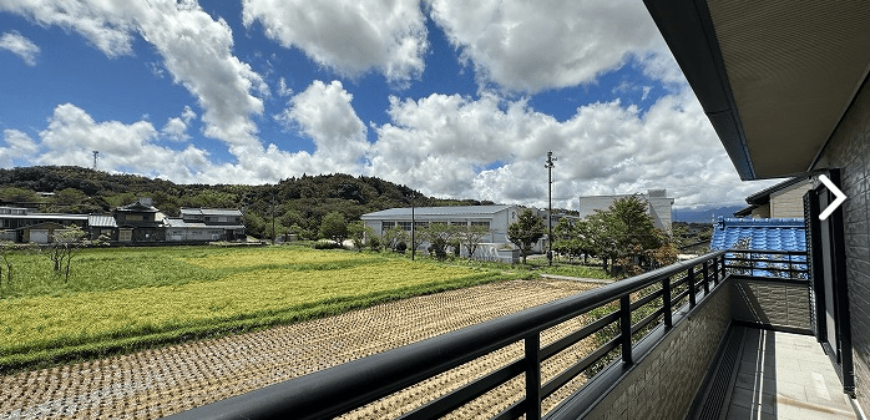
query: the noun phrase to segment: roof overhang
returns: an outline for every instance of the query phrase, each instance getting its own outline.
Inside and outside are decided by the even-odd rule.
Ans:
[[[794,176],[810,172],[868,74],[870,65],[870,1],[809,1],[775,0],[737,2],[730,0],[644,0],[645,4],[699,100],[742,179],[746,180]]]

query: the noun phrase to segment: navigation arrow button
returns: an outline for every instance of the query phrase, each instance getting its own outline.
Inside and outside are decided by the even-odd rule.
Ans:
[[[847,197],[841,190],[837,188],[834,184],[828,177],[824,175],[820,175],[819,180],[835,195],[836,199],[831,203],[828,206],[819,216],[819,219],[823,221],[827,219],[846,199]]]

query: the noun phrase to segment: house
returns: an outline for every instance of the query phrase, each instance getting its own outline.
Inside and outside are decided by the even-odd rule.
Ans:
[[[803,195],[813,187],[810,177],[794,177],[750,196],[745,199],[749,206],[734,213],[734,217],[771,218],[804,218]]]
[[[624,195],[579,196],[579,218],[585,218],[594,214],[596,210],[603,211],[608,210],[613,203],[617,200],[633,196],[637,196],[648,203],[648,207],[647,211],[652,217],[654,226],[659,229],[670,231],[672,228],[672,210],[674,199],[667,196],[667,189],[649,189],[646,194]]]
[[[117,225],[118,233],[117,238],[118,242],[135,242],[139,243],[146,242],[165,242],[165,232],[163,228],[163,220],[165,217],[158,209],[154,207],[151,198],[140,198],[134,203],[119,207],[113,212],[113,216]]]
[[[180,210],[181,218],[164,218],[166,240],[170,242],[193,242],[227,240],[232,240],[245,238],[245,228],[242,222],[242,211],[235,209],[184,208]]]
[[[95,240],[103,237],[109,241],[118,241],[118,226],[113,215],[109,214],[92,214],[88,216],[88,225],[91,239]]]
[[[182,221],[191,224],[201,223],[205,226],[216,231],[223,230],[218,234],[221,240],[230,240],[243,239],[246,237],[245,230],[243,223],[243,215],[241,211],[237,209],[207,208],[181,208],[180,212]]]

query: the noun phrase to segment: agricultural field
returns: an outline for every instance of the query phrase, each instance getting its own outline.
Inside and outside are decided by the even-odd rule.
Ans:
[[[189,248],[99,249],[86,250],[73,259],[71,276],[68,280],[55,274],[48,258],[32,254],[9,254],[13,276],[7,281],[5,264],[0,285],[0,372],[130,351],[200,338],[219,336],[323,317],[398,299],[514,278],[496,270],[409,261],[376,254],[362,254],[338,251],[320,251],[297,247],[258,248],[252,249],[193,247]]]

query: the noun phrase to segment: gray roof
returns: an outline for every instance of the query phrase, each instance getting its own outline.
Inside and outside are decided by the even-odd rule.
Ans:
[[[233,230],[244,229],[244,226],[240,225],[209,225],[202,222],[186,222],[180,218],[167,218],[163,220],[166,228],[182,228],[205,229]]]
[[[88,224],[90,227],[113,228],[117,227],[116,221],[112,215],[88,215]]]
[[[160,211],[152,206],[147,206],[143,204],[139,201],[123,206],[117,208],[117,211],[130,212],[144,212],[155,213]]]
[[[88,215],[84,214],[47,213],[28,213],[26,214],[0,214],[0,218],[5,219],[20,219],[43,220],[59,220],[82,221],[88,221]]]
[[[208,208],[207,208],[180,208],[181,215],[197,215],[220,216],[241,216],[243,215],[241,211],[237,209]]]
[[[435,216],[462,217],[488,217],[512,207],[508,205],[491,205],[489,206],[456,206],[434,207],[419,207],[414,209],[414,213],[415,217],[431,217]],[[366,220],[393,219],[400,218],[411,218],[412,208],[393,208],[385,210],[361,215],[361,219]]]

